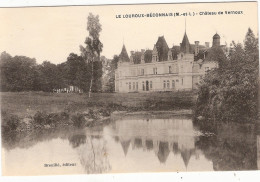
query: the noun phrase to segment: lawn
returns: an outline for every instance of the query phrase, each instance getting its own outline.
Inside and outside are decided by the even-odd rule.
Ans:
[[[68,110],[73,112],[74,111],[83,111],[89,108],[101,108],[116,110],[138,111],[155,110],[167,110],[186,109],[190,109],[194,106],[196,98],[196,93],[191,91],[184,92],[171,92],[137,93],[93,93],[89,99],[86,93],[81,95],[72,93],[56,93],[34,92],[1,92],[1,111],[21,117],[32,115],[34,115],[37,111],[41,111],[49,113],[55,113],[64,111]]]

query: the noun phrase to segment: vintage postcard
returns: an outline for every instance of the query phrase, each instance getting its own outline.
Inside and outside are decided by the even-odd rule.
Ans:
[[[225,171],[258,170],[260,166],[260,130],[258,118],[259,62],[258,27],[258,15],[257,2],[227,2],[219,3],[153,4],[80,6],[38,7],[0,8],[0,70],[2,166],[2,175],[9,176],[59,175],[79,174],[198,171]]]

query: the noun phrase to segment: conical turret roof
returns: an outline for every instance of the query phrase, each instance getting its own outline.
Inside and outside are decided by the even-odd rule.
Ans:
[[[167,61],[168,57],[168,54],[169,48],[165,39],[164,36],[160,36],[157,41],[156,43],[156,47],[158,52],[159,61]]]
[[[187,36],[186,32],[185,32],[181,45],[180,51],[184,53],[191,53],[191,46],[189,42],[188,36]]]
[[[130,59],[126,50],[125,45],[123,45],[121,52],[119,56],[119,61],[126,62],[130,62]]]

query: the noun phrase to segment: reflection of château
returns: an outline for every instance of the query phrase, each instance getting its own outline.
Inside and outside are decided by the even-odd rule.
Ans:
[[[186,168],[192,155],[196,155],[196,158],[198,158],[199,153],[195,151],[195,143],[197,139],[196,133],[193,127],[193,122],[189,119],[136,119],[138,120],[130,119],[123,119],[125,120],[115,121],[115,132],[121,145],[126,157],[131,143],[132,150],[136,150],[141,149],[145,151],[149,151],[153,150],[155,154],[158,158],[161,163],[165,163],[171,151],[175,155],[180,154],[183,160]]]

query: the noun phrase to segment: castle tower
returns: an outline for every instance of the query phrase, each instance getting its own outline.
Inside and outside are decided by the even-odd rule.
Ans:
[[[191,52],[191,47],[189,42],[188,37],[186,33],[186,30],[181,44],[180,51],[186,54],[190,54]]]
[[[119,62],[130,62],[130,60],[128,54],[126,50],[125,45],[123,45],[121,52],[119,56]]]
[[[213,42],[212,47],[215,47],[220,46],[220,36],[216,33],[213,37]]]

